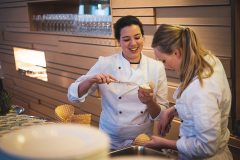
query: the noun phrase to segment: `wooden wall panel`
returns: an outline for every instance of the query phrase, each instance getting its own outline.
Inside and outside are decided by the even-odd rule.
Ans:
[[[202,7],[183,7],[175,8],[177,7],[167,8],[156,8],[156,18],[157,24],[161,24],[166,23],[171,24],[186,25],[204,25],[209,26],[213,25],[230,26],[231,24],[231,13],[230,6],[212,6],[204,7],[200,6]]]
[[[59,42],[59,51],[60,51],[64,53],[69,53],[77,55],[90,57],[94,58],[98,58],[100,56],[108,56],[116,52],[115,47],[111,47],[96,45],[85,44],[75,43]]]
[[[54,74],[52,74],[48,72],[47,77],[48,75],[48,83],[54,84],[61,87],[65,88],[69,88],[68,87],[72,82],[74,82],[74,80],[66,77]]]
[[[57,45],[58,44],[54,45],[49,44],[51,45],[45,44],[34,44],[36,43],[32,44],[32,49],[43,51],[45,51],[46,54],[48,52],[46,51],[59,52],[59,50]]]
[[[13,63],[15,63],[13,55],[10,55],[3,53],[0,51],[0,57],[2,62],[7,62],[15,64]]]
[[[100,103],[101,99],[100,98],[92,97],[94,96],[90,96],[88,97],[87,97],[85,102],[84,103],[80,103],[79,106],[81,109],[82,110],[86,112],[91,113],[97,116],[99,116],[101,112],[101,107]]]
[[[0,9],[3,8],[13,8],[22,7],[26,7],[27,5],[26,1],[23,0],[22,2],[20,1],[16,1],[18,0],[11,2],[10,1],[12,0],[8,0],[8,2],[6,3],[2,3],[3,0],[0,2]]]
[[[234,29],[235,27],[235,34],[234,41],[235,39],[234,45],[235,49],[234,47],[235,52],[234,59],[233,58],[234,63],[234,67],[235,71],[234,70],[235,77],[234,82],[235,80],[235,89],[234,93],[237,95],[235,95],[236,99],[235,102],[232,103],[235,104],[236,109],[233,110],[234,115],[235,113],[236,120],[240,121],[240,86],[240,65],[239,61],[240,57],[240,22],[239,18],[240,12],[240,1],[236,0],[234,2],[234,10],[235,24]],[[239,158],[240,160],[240,155]]]
[[[2,44],[0,44],[0,47],[1,49],[12,50],[12,47],[8,45]]]
[[[228,1],[230,0],[210,0],[212,1],[206,0],[193,0],[195,1],[189,0],[170,0],[172,1],[166,0],[140,0],[142,1],[136,0],[115,0],[111,0],[111,7],[114,8],[138,8],[143,7],[141,8],[150,7],[163,7],[180,6],[202,6],[207,5],[205,6],[212,5],[223,5],[231,3]]]
[[[52,119],[56,119],[56,117],[54,109],[49,108],[43,105],[32,102],[30,104],[30,109],[41,114],[41,115],[46,116]]]
[[[96,59],[92,58],[85,57],[81,57],[76,55],[72,55],[60,53],[48,52],[45,55],[46,60],[47,62],[51,62],[68,66],[73,66],[79,68],[88,69],[92,67],[96,62]]]
[[[196,33],[202,45],[207,49],[213,52],[213,54],[223,57],[231,57],[231,29],[228,27],[215,27],[197,26],[190,26]],[[151,49],[151,43],[153,36],[154,35],[146,35],[145,37],[145,41],[144,48],[147,49]]]
[[[175,91],[177,87],[175,86],[170,86],[169,84],[168,89],[168,98],[169,102],[175,103],[175,100],[173,98],[173,94]]]
[[[11,49],[13,49],[13,47],[28,48],[32,48],[32,44],[28,43],[17,42],[13,41],[1,40],[0,43],[0,45],[6,45],[11,46]]]
[[[199,27],[191,26],[191,28],[195,31],[201,42],[205,48],[211,50],[215,55],[223,57],[231,57],[231,28],[229,27]]]
[[[9,3],[13,3],[14,4],[20,2],[25,2],[25,0],[1,0],[0,5],[3,5],[7,3],[8,4]]]
[[[143,25],[144,33],[146,35],[152,36],[155,32],[157,27],[154,25]]]
[[[47,62],[47,72],[50,68],[50,70],[52,69],[56,69],[69,72],[72,73],[74,73],[80,76],[80,75],[85,74],[87,73],[88,69],[84,69],[76,67],[71,66],[67,65],[69,66],[64,65],[64,67],[62,64],[58,64],[50,62]]]
[[[155,23],[155,17],[138,17],[139,19],[142,23],[142,24],[147,25],[154,25]],[[121,18],[122,17],[113,17],[112,21],[113,19],[113,23],[116,23],[117,20]],[[129,15],[127,12],[123,15]]]
[[[13,31],[22,32],[26,32],[30,30],[30,28],[28,27],[19,27],[11,26],[7,25],[5,30],[8,31]]]
[[[35,43],[51,45],[56,45],[58,41],[58,35],[51,35],[38,33],[18,32],[4,32],[4,38],[5,40],[21,42]]]
[[[16,87],[15,85],[14,90],[16,90],[16,92],[18,92],[22,94],[22,96],[27,97],[32,97],[32,99],[34,98],[38,100],[33,102],[38,103],[40,103],[41,105],[42,101],[49,103],[47,104],[51,104],[51,108],[53,108],[53,109],[57,106],[61,104],[67,103],[65,102],[64,102],[60,99],[56,99],[53,97],[49,97],[49,96],[45,94],[46,95],[42,95],[30,90],[17,86]],[[29,103],[32,101],[27,102]]]
[[[12,21],[14,22],[1,22],[6,25],[5,31],[6,30],[10,29],[9,28],[9,27],[16,28],[28,28],[29,29],[30,28],[30,24],[27,22],[18,22]]]
[[[25,7],[9,8],[0,8],[0,22],[28,22],[28,9],[25,5]]]
[[[65,93],[60,92],[60,91],[49,88],[50,87],[40,86],[39,84],[35,84],[30,82],[25,81],[21,79],[14,78],[15,84],[20,87],[24,88],[42,95],[46,95],[50,97],[54,97],[56,99],[62,99],[60,100],[66,103],[68,103],[68,101]]]
[[[128,15],[141,16],[151,16],[151,17],[155,16],[154,9],[155,8],[144,8],[128,9],[122,8],[120,9],[112,9],[112,16],[115,17]]]
[[[85,37],[69,36],[59,36],[59,41],[62,42],[70,43],[74,43],[89,44],[94,45],[111,46],[116,46],[116,41],[117,40],[108,38],[92,37]]]
[[[0,62],[3,67],[4,75],[8,82],[6,83],[9,90],[15,94],[14,103],[29,107],[28,113],[42,116],[46,116],[54,120],[54,109],[57,105],[65,103],[70,103],[67,99],[67,89],[70,83],[89,70],[96,62],[99,56],[108,56],[121,50],[116,40],[114,40],[113,35],[109,37],[102,37],[98,36],[92,37],[61,33],[33,32],[29,30],[30,26],[29,17],[30,13],[28,12],[27,3],[44,1],[46,0],[2,0],[0,3]],[[194,0],[140,0],[111,0],[113,23],[121,17],[130,14],[138,17],[144,25],[145,37],[144,52],[148,56],[154,58],[154,54],[151,45],[153,35],[158,25],[163,23],[178,24],[192,27],[198,35],[204,46],[218,56],[219,56],[223,64],[230,82],[232,77],[230,70],[232,62],[231,47],[232,43],[231,38],[231,9],[229,0]],[[45,82],[24,76],[19,73],[15,70],[15,66],[12,48],[14,46],[44,51],[47,63],[47,70],[49,81]],[[93,113],[93,123],[97,126],[101,109],[100,99],[93,95],[88,97],[84,103],[74,104],[77,113]],[[167,71],[169,91],[168,97],[170,102],[174,102],[172,95],[178,85],[179,81],[175,73]]]
[[[64,71],[61,69],[60,70],[58,69],[50,68],[48,65],[47,72],[48,73],[58,75],[58,76],[72,79],[76,79],[81,75],[78,73],[76,73]]]

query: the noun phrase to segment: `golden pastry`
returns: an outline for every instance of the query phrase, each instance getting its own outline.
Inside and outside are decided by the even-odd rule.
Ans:
[[[64,105],[60,105],[55,108],[55,114],[57,115],[58,119],[59,119],[64,122],[69,122],[71,118],[74,114],[74,106],[66,104],[62,104]]]
[[[84,124],[89,124],[90,126],[91,122],[91,114],[81,114],[77,115],[73,115],[71,118],[71,122],[73,123]]]
[[[139,134],[141,135],[138,135],[135,139],[133,143],[135,145],[140,146],[144,145],[147,141],[150,141],[150,137],[148,135],[144,134]]]

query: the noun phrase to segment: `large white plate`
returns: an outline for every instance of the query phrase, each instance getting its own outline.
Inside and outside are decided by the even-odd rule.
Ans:
[[[86,126],[75,124],[49,124],[45,125],[41,125],[29,127],[16,131],[7,134],[0,138],[0,149],[8,154],[16,156],[21,158],[36,159],[74,159],[72,158],[84,159],[84,157],[90,157],[94,154],[104,153],[108,151],[109,147],[109,139],[106,134],[102,133],[98,129]]]

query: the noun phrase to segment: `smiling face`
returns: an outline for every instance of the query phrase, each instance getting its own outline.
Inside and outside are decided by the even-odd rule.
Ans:
[[[182,60],[181,51],[180,49],[176,49],[171,53],[173,54],[169,54],[161,52],[158,48],[154,48],[154,52],[157,59],[161,61],[162,61],[165,66],[166,69],[173,70],[179,72],[180,70],[181,62]]]
[[[127,26],[121,29],[120,34],[120,38],[119,42],[123,52],[123,56],[130,62],[139,62],[141,57],[141,52],[143,48],[143,45],[144,39],[141,33],[140,27],[137,25],[129,25],[131,26]]]

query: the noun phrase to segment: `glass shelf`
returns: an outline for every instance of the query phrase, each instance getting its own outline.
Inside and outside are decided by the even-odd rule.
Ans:
[[[63,1],[37,2],[28,3],[29,12],[30,18],[29,16],[31,27],[31,31],[50,32],[54,32],[69,33],[86,36],[112,36],[112,20],[110,8],[110,0],[99,0],[101,1],[93,0],[78,0],[80,1],[72,0],[61,0]]]

